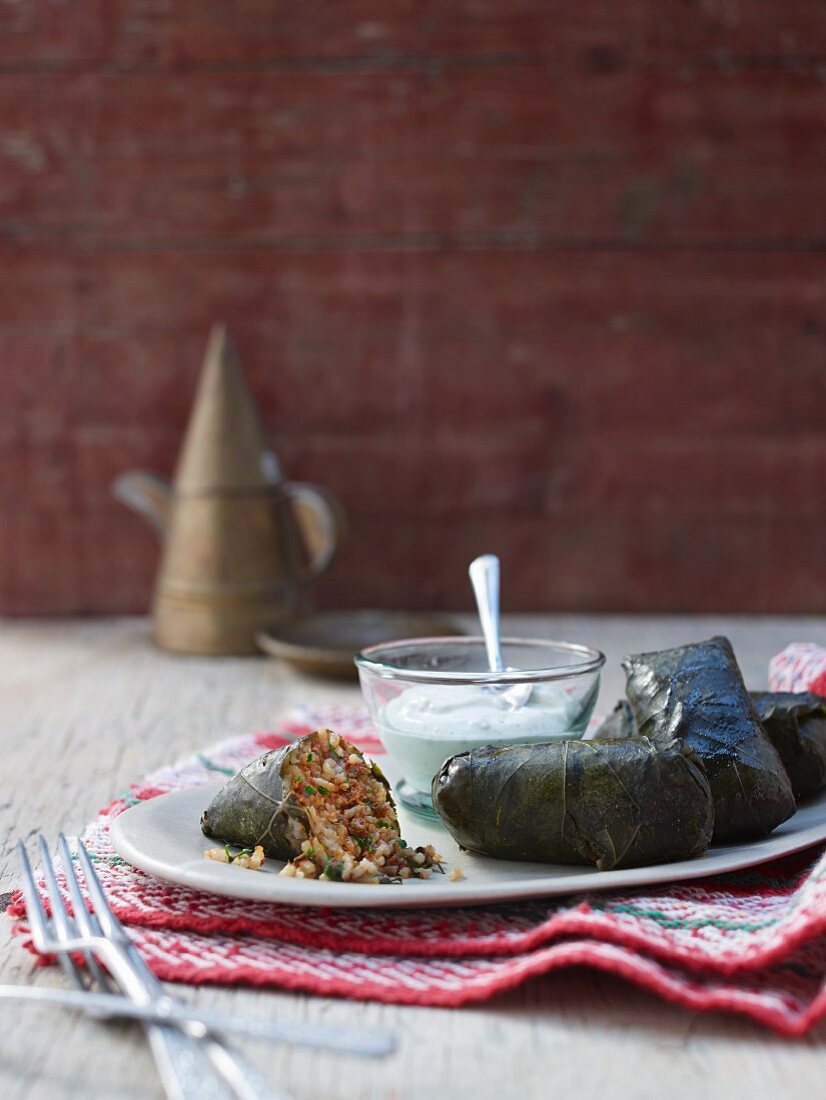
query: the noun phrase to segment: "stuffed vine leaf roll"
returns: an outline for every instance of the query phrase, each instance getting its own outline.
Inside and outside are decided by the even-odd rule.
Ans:
[[[643,738],[625,741],[567,741],[499,747],[487,746],[454,756],[444,764],[432,784],[433,806],[450,833],[465,848],[503,859],[594,865],[601,870],[686,859],[702,853],[710,842],[713,826],[713,800],[702,766],[693,752],[678,741],[661,747]]]
[[[767,735],[778,752],[790,778],[795,797],[799,799],[816,794],[826,786],[826,699],[811,693],[764,692],[752,694],[752,699]]]
[[[201,817],[201,829],[206,836],[251,848],[260,845],[268,857],[289,861],[281,873],[290,877],[317,878],[366,883],[386,882],[413,877],[426,878],[439,858],[431,846],[413,849],[400,839],[398,820],[389,785],[378,767],[366,760],[358,749],[332,730],[320,729],[249,763],[217,793]]]
[[[662,745],[677,738],[696,752],[704,764],[715,802],[715,841],[730,841],[766,835],[795,812],[795,803],[790,781],[778,753],[765,734],[745,686],[728,638],[716,637],[704,642],[625,658],[623,663],[627,676],[627,692],[639,733]]]

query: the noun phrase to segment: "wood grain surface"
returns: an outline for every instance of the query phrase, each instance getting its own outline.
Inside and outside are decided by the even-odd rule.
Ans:
[[[515,610],[824,612],[826,335],[826,84],[826,6],[808,0],[585,0],[574,5],[538,0],[400,0],[380,8],[363,0],[223,1],[75,0],[70,4],[4,4],[0,13],[0,233],[6,277],[0,284],[0,607],[9,612],[114,612],[145,609],[158,552],[151,533],[109,495],[112,478],[132,467],[171,472],[211,323],[228,321],[287,474],[328,484],[353,519],[350,544],[319,592],[325,605],[456,606],[468,548],[497,550],[505,561]]]
[[[233,1011],[279,1012],[308,1022],[365,1022],[393,1028],[401,1039],[399,1052],[381,1064],[251,1045],[244,1048],[257,1066],[301,1100],[415,1100],[421,1097],[540,1100],[551,1092],[591,1100],[728,1100],[734,1096],[811,1100],[822,1093],[825,1032],[823,1025],[802,1041],[784,1040],[733,1016],[691,1014],[641,992],[621,981],[578,969],[538,980],[485,1004],[457,1010],[368,1005],[285,993],[205,989],[185,992],[199,1003]],[[357,689],[301,678],[272,660],[183,658],[161,654],[150,645],[148,624],[140,618],[106,621],[4,623],[0,629],[0,743],[3,781],[0,793],[0,894],[6,900],[18,877],[12,847],[42,831],[52,839],[59,829],[77,830],[116,793],[149,770],[229,734],[268,727],[297,701],[357,700]],[[162,1095],[141,1035],[127,1027],[95,1024],[56,1009],[3,1005],[0,1032],[0,1093],[8,1100],[148,1100]],[[562,617],[511,619],[513,631],[597,644],[608,656],[599,707],[607,711],[622,689],[621,654],[728,632],[750,687],[764,686],[769,656],[794,639],[826,643],[826,619]],[[9,940],[9,921],[0,920],[0,980],[61,986],[59,973],[35,969],[31,957]]]

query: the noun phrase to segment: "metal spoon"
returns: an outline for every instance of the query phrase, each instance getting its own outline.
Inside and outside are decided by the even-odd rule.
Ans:
[[[505,667],[501,651],[499,620],[500,564],[498,557],[492,554],[485,554],[473,560],[469,567],[469,574],[475,597],[490,668],[494,672],[510,671]],[[532,685],[528,683],[504,687],[493,686],[489,688],[503,707],[512,710],[518,709],[526,704],[532,693]]]

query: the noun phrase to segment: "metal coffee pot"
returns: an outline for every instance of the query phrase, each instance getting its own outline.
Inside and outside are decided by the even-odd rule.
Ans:
[[[275,454],[267,444],[254,403],[225,327],[213,328],[196,396],[172,485],[149,473],[131,472],[119,477],[113,489],[119,499],[150,520],[162,535],[164,550],[153,599],[154,636],[159,645],[168,650],[201,654],[243,654],[257,652],[256,633],[307,611],[309,584],[329,567],[344,532],[343,514],[332,496],[323,488],[283,481]]]

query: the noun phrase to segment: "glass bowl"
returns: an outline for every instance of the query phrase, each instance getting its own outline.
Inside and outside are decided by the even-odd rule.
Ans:
[[[412,809],[432,814],[430,783],[447,758],[486,744],[533,743],[583,737],[596,702],[604,655],[596,649],[570,643],[531,639],[503,638],[501,647],[506,670],[498,673],[490,670],[482,637],[431,637],[401,640],[369,646],[355,657],[361,688],[372,721],[386,750],[401,767],[404,777],[394,788],[401,801]]]

